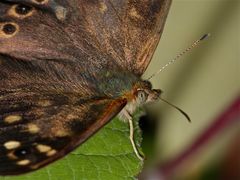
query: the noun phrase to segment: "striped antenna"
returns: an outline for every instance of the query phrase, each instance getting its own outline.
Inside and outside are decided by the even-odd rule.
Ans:
[[[210,36],[210,34],[206,34],[204,35],[199,39],[195,41],[192,45],[187,48],[182,52],[178,54],[175,58],[171,60],[156,72],[150,76],[147,80],[149,80],[158,74],[170,65],[172,64],[185,54],[192,49],[197,46],[200,42],[204,40]]]

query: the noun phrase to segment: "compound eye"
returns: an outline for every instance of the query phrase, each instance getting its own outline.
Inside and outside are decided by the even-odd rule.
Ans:
[[[138,90],[137,93],[137,97],[140,103],[142,103],[146,102],[147,98],[148,98],[148,94],[143,90]]]

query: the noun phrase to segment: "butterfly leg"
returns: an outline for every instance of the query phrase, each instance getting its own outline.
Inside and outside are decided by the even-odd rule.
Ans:
[[[137,148],[136,149],[136,145],[134,141],[134,131],[132,118],[128,119],[130,129],[130,133],[129,137],[133,147],[135,153],[138,158],[142,161],[144,160],[142,156],[140,154]]]
[[[132,117],[128,111],[126,109],[124,114],[127,119],[128,120],[130,133],[129,138],[131,142],[133,149],[135,153],[139,160],[140,159],[142,162],[144,159],[140,154],[138,150],[134,141],[134,129]]]

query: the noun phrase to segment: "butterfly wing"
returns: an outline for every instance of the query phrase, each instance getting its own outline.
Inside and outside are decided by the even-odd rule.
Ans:
[[[91,65],[91,71],[97,71],[96,69],[101,68],[107,64],[110,66],[108,58],[105,54],[103,54],[95,47],[94,38],[90,34],[83,22],[86,20],[77,12],[80,10],[75,8],[77,1],[57,1],[53,0],[49,1],[44,0],[40,2],[33,0],[5,0],[0,2],[0,54],[4,55],[8,55],[16,59],[21,59],[27,61],[37,61],[42,63],[48,61],[54,61],[60,63],[72,63],[72,67],[76,63],[84,69],[87,66]]]
[[[77,1],[69,0],[56,1],[56,0],[47,1],[23,0],[5,0],[0,2],[0,53],[5,54],[11,54],[12,57],[30,60],[49,60],[73,62],[83,65],[90,65],[94,71],[97,67],[109,67],[117,65],[138,75],[142,75],[149,63],[162,33],[171,2],[171,0],[141,0],[137,1],[133,0],[97,0],[93,1],[81,0]],[[20,3],[31,7],[24,11],[16,3]]]
[[[36,169],[58,159],[75,148],[106,123],[121,110],[126,103],[125,99],[113,99],[99,91],[99,76],[98,72],[105,68],[119,67],[139,75],[143,73],[149,62],[159,39],[169,7],[170,0],[137,1],[125,0],[98,0],[94,1],[82,0],[77,1],[73,0],[65,1],[45,0],[41,1],[33,0],[5,0],[0,2],[0,146],[0,174],[18,174]]]
[[[127,69],[137,75],[142,75],[150,62],[163,30],[166,18],[171,4],[171,0],[106,0],[100,0],[96,1],[79,1],[80,12],[80,16],[83,16],[87,20],[85,25],[94,37],[94,41],[101,46],[101,51],[111,56],[114,61],[125,69]]]
[[[72,66],[71,62],[65,64],[54,61],[47,61],[39,62],[35,60],[31,61],[12,58],[6,55],[0,55],[1,66],[0,67],[0,175],[8,175],[19,174],[37,169],[46,165],[64,156],[82,143],[99,129],[113,118],[126,104],[126,99],[111,97],[98,91],[97,86],[99,85],[94,78],[94,74],[90,75],[79,66]]]
[[[77,96],[72,94],[59,94],[56,92],[44,92],[32,91],[30,92],[25,89],[13,91],[0,91],[1,100],[0,103],[0,175],[10,175],[19,174],[38,169],[64,156],[82,143],[109,121],[125,106],[127,100],[121,99],[115,100],[102,98],[88,99],[81,99]]]

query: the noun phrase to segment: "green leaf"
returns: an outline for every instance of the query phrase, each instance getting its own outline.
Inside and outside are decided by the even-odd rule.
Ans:
[[[52,180],[111,180],[135,179],[142,169],[143,163],[136,157],[129,139],[129,128],[128,123],[123,122],[116,118],[103,128],[86,142],[77,149],[70,154],[55,163],[35,172],[24,175],[19,176],[7,177],[0,177],[0,180],[43,180],[47,179]],[[141,134],[139,129],[137,123],[139,115],[136,115],[134,119],[135,125],[135,140],[139,148],[141,141]]]

